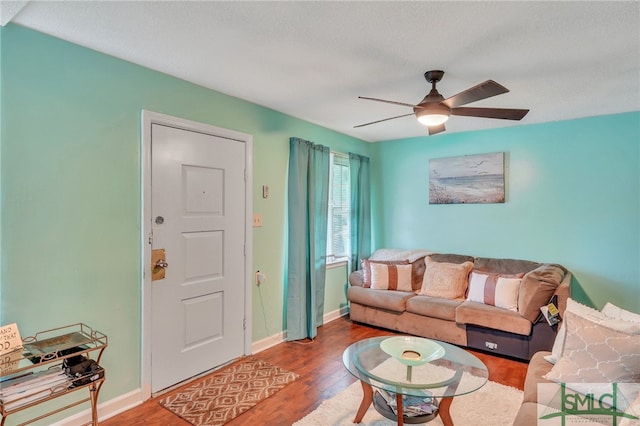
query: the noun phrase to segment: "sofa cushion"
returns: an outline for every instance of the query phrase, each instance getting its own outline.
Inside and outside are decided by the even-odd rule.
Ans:
[[[490,272],[502,274],[511,274],[526,273],[540,266],[540,263],[523,260],[511,259],[488,258],[479,257],[475,259],[475,269]]]
[[[363,281],[363,287],[367,288],[371,287],[371,263],[386,265],[407,265],[410,263],[406,260],[374,260],[376,261],[366,259],[361,261]]]
[[[518,292],[522,275],[504,275],[493,273],[487,273],[476,271],[472,271],[470,275],[467,296],[466,300],[477,302],[498,307],[499,308],[511,310],[517,312]]]
[[[412,292],[393,291],[383,290],[378,290],[356,286],[348,287],[347,294],[348,299],[352,302],[367,306],[393,311],[398,312],[404,312],[406,307],[406,301],[416,295]]]
[[[428,256],[428,260],[429,259],[436,262],[447,263],[452,263],[461,264],[467,262],[474,262],[474,257],[466,255],[455,254],[439,253],[435,253]]]
[[[526,336],[530,335],[532,327],[532,323],[520,315],[516,312],[476,302],[464,301],[456,310],[456,322],[462,324],[471,324],[518,334]]]
[[[412,265],[389,265],[372,262],[370,263],[371,277],[371,288],[381,290],[396,290],[410,292],[412,291]]]
[[[552,368],[553,364],[550,363],[544,358],[551,353],[547,351],[541,351],[535,353],[531,358],[528,366],[524,386],[524,391],[523,402],[537,402],[538,383],[552,383],[551,381],[543,378]]]
[[[425,296],[438,297],[450,299],[464,299],[467,283],[469,273],[473,267],[473,262],[465,262],[461,264],[437,262],[427,257],[425,260],[426,269],[424,274],[422,286],[419,294]]]
[[[540,307],[547,304],[562,281],[567,271],[563,266],[552,264],[543,264],[527,273],[523,278],[520,288],[518,299],[518,310],[521,315],[533,323],[540,314]]]
[[[560,383],[631,383],[640,382],[640,335],[629,334],[589,320],[568,310],[565,314],[564,323],[566,330],[564,349],[562,356],[544,378]]]
[[[460,300],[455,300],[418,295],[408,300],[406,304],[406,311],[413,313],[430,317],[442,319],[451,321],[455,321],[455,314],[456,308],[463,302]]]

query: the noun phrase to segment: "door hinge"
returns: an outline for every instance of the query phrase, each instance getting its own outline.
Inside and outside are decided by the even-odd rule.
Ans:
[[[151,245],[153,244],[153,233],[149,233],[148,238],[148,244]]]

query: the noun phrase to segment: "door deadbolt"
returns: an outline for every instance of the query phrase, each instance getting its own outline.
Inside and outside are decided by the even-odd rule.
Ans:
[[[155,219],[155,223],[159,225],[164,223],[164,218],[161,216],[157,216]]]
[[[168,267],[168,263],[163,259],[158,259],[156,263],[155,262],[155,267],[163,269]]]

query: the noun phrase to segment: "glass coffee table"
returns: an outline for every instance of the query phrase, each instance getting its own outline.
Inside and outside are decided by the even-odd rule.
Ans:
[[[378,412],[388,419],[397,420],[398,425],[423,423],[431,420],[439,415],[445,426],[453,425],[449,410],[454,397],[474,392],[483,386],[488,380],[488,369],[479,359],[463,349],[444,342],[410,336],[388,336],[365,339],[351,345],[343,352],[343,362],[348,371],[361,381],[364,395],[353,423],[360,423],[372,402]],[[418,410],[419,414],[407,415],[411,407],[403,407],[403,402],[409,399],[413,403],[424,400],[428,410]],[[388,404],[395,405],[395,411]]]

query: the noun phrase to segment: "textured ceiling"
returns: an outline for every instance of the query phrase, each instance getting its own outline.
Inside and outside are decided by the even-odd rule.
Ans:
[[[467,106],[528,108],[532,111],[520,122],[453,116],[447,124],[447,132],[475,130],[640,110],[640,2],[606,2],[558,1],[508,2],[360,1],[356,2],[314,1],[259,2],[119,1],[30,1],[21,9],[2,5],[0,19],[18,24],[330,128],[371,142],[426,135],[426,130],[411,116],[355,129],[354,125],[411,112],[411,108],[357,99],[360,95],[417,104],[430,89],[422,74],[429,69],[443,69],[446,75],[437,88],[446,98],[490,78],[510,89],[509,93],[474,103]]]

